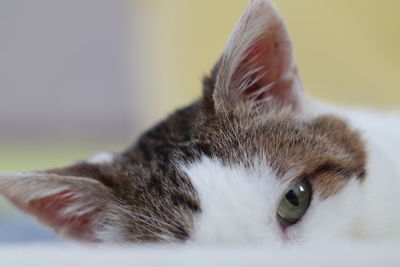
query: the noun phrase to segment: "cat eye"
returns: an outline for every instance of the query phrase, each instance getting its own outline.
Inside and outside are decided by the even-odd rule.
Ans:
[[[277,210],[277,215],[280,222],[283,226],[289,226],[294,224],[298,222],[303,216],[307,210],[309,206],[311,199],[312,192],[310,183],[305,177],[301,181],[296,184],[285,194],[281,200]]]

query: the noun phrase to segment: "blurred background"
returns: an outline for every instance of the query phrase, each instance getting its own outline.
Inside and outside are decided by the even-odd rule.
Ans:
[[[100,150],[119,151],[132,142],[138,134],[169,113],[199,97],[201,92],[201,78],[207,74],[219,56],[232,29],[246,5],[247,0],[58,0],[0,0],[0,172],[23,171],[66,165],[77,159],[83,159]],[[369,1],[361,0],[301,0],[275,0],[288,26],[294,43],[296,57],[307,92],[314,97],[341,105],[373,108],[387,110],[400,108],[400,0]],[[34,224],[33,219],[25,217],[0,200],[0,242],[15,242],[39,240],[56,240],[52,234]]]

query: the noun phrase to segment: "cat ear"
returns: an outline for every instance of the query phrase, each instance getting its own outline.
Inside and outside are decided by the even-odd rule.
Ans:
[[[294,109],[300,109],[302,88],[296,65],[293,58],[291,42],[287,29],[272,3],[268,0],[251,0],[247,9],[242,16],[232,34],[221,58],[214,70],[214,89],[213,98],[217,111],[229,107],[233,108],[242,103],[250,103],[257,106],[266,106],[276,108],[288,107]]]
[[[0,174],[0,193],[15,205],[25,212],[32,215],[36,216],[40,222],[52,228],[61,236],[82,241],[89,241],[94,242],[98,241],[96,234],[104,224],[104,219],[108,211],[111,200],[111,194],[109,189],[102,183],[98,180],[79,175],[81,173],[87,176],[91,173],[98,174],[97,166],[86,163],[80,163],[67,168],[50,171],[4,174]]]

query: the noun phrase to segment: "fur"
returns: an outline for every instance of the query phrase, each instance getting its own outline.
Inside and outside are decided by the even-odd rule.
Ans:
[[[66,167],[22,174],[6,174],[0,176],[0,192],[18,207],[35,216],[42,222],[66,237],[85,241],[109,243],[149,243],[241,244],[258,243],[265,247],[274,248],[312,244],[337,240],[346,241],[399,239],[400,217],[396,203],[399,192],[400,170],[396,162],[400,140],[399,116],[382,118],[374,114],[341,110],[309,100],[304,94],[293,56],[291,43],[285,25],[271,2],[267,0],[252,0],[236,26],[222,55],[210,75],[203,80],[203,96],[192,104],[175,112],[146,132],[129,148],[118,154],[102,154]],[[292,224],[282,224],[277,214],[278,205],[291,186],[306,178],[311,186],[311,201],[304,215]]]

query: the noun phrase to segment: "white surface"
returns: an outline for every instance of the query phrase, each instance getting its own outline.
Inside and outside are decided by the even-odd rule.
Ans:
[[[400,266],[399,244],[379,245],[338,245],[334,246],[297,249],[269,250],[264,247],[239,247],[231,248],[203,247],[199,248],[187,247],[176,248],[170,247],[138,247],[116,248],[90,248],[57,246],[49,245],[11,246],[0,247],[1,266],[14,267],[24,266],[35,267],[55,266],[60,267],[69,266],[139,266],[143,267],[152,266],[227,266],[231,267],[238,266],[353,266]]]

